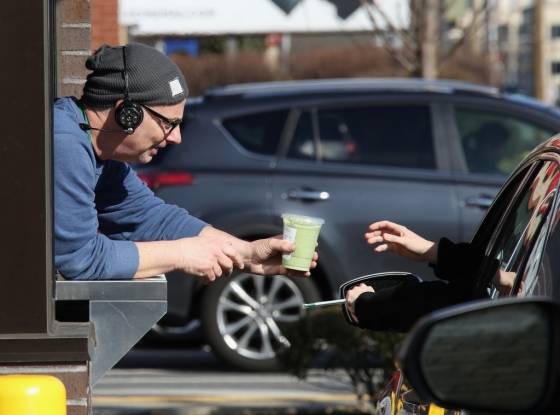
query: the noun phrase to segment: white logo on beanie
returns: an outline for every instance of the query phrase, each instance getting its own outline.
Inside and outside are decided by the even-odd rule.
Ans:
[[[174,97],[175,96],[183,93],[184,92],[180,82],[178,78],[175,78],[175,79],[169,82],[170,87],[172,96]]]

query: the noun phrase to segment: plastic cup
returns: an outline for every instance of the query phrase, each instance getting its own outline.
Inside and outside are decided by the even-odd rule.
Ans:
[[[324,222],[323,219],[305,216],[290,214],[282,214],[284,225],[283,239],[295,244],[296,250],[290,253],[284,253],[282,256],[282,264],[285,268],[302,271],[309,271],[321,227]]]

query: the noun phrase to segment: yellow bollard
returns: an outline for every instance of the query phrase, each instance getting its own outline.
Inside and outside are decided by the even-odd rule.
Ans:
[[[0,377],[0,415],[67,415],[66,400],[66,391],[62,382],[55,377],[46,375],[5,375]]]

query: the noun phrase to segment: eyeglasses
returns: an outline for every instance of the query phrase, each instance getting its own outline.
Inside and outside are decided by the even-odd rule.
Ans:
[[[169,131],[167,131],[167,134],[171,133],[177,126],[181,124],[182,120],[174,121],[173,121],[166,117],[160,114],[151,108],[143,104],[138,104],[140,105],[148,111],[148,112],[162,120],[164,123],[168,125],[168,129],[170,127]]]

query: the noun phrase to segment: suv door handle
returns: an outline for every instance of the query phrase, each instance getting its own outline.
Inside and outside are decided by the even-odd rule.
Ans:
[[[487,196],[481,195],[483,196],[473,197],[469,197],[465,198],[462,202],[462,206],[475,207],[477,207],[481,209],[488,209],[492,203],[494,199],[488,196]]]
[[[315,201],[328,200],[330,197],[330,193],[323,191],[306,191],[292,190],[287,193],[284,193],[281,195],[282,199],[308,200],[317,200]]]

